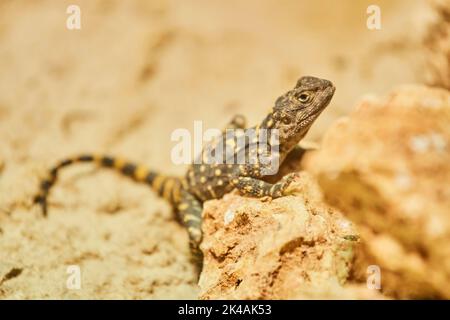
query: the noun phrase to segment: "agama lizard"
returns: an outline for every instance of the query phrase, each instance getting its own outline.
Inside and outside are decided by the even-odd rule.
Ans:
[[[213,154],[219,143],[234,147],[232,157],[242,153],[253,160],[242,164],[230,164],[229,161],[213,163],[202,153],[200,162],[195,162],[189,168],[184,178],[172,177],[163,175],[139,165],[134,164],[125,160],[104,155],[81,155],[63,160],[51,169],[47,178],[40,183],[40,192],[35,198],[35,202],[41,205],[44,215],[47,215],[47,200],[51,187],[55,184],[60,170],[72,164],[87,162],[93,162],[99,166],[111,168],[139,182],[148,184],[159,195],[169,201],[173,208],[179,221],[185,226],[188,232],[190,247],[194,260],[201,265],[202,256],[199,246],[202,240],[201,221],[202,205],[204,201],[221,197],[235,188],[244,195],[256,197],[267,197],[276,198],[286,195],[287,188],[294,178],[295,174],[288,174],[275,184],[268,183],[263,180],[266,167],[269,163],[260,161],[258,155],[264,154],[266,158],[277,156],[280,164],[305,135],[312,124],[329,103],[336,89],[330,81],[308,76],[299,79],[294,88],[278,98],[272,110],[259,125],[251,129],[258,131],[265,128],[268,132],[275,128],[278,133],[278,152],[272,154],[271,149],[262,151],[256,141],[248,141],[242,146],[236,148],[236,137],[242,134],[246,121],[244,117],[238,116],[234,117],[222,134],[215,142],[209,145],[208,154]],[[257,148],[250,148],[256,144]]]

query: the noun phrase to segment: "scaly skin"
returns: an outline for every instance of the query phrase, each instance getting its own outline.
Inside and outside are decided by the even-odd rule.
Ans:
[[[83,155],[63,160],[50,170],[48,177],[41,182],[39,194],[35,197],[35,201],[41,205],[44,215],[47,215],[47,199],[51,188],[57,180],[60,169],[75,163],[86,162],[93,162],[99,166],[111,168],[139,182],[148,184],[160,196],[166,199],[172,206],[177,214],[178,220],[182,222],[188,231],[192,255],[196,263],[201,266],[202,256],[199,246],[202,240],[201,221],[202,203],[207,200],[220,198],[225,194],[236,188],[244,195],[255,197],[266,197],[277,198],[286,194],[286,190],[296,173],[283,177],[280,182],[273,184],[268,183],[262,180],[271,161],[261,161],[261,156],[273,160],[276,156],[281,164],[291,150],[295,148],[299,142],[306,134],[314,121],[330,102],[335,90],[334,86],[330,81],[312,77],[301,77],[295,87],[277,99],[272,110],[259,125],[252,128],[256,134],[253,140],[249,141],[242,145],[235,142],[249,131],[244,131],[246,120],[241,116],[235,116],[222,135],[213,141],[202,151],[199,160],[190,166],[185,177],[181,178],[165,176],[141,166],[113,157],[101,155]],[[269,136],[276,128],[278,133],[278,142],[276,146],[269,143],[264,149],[257,143],[261,129],[268,129]],[[230,155],[221,157],[221,161],[214,160],[213,153],[223,146],[229,147],[232,151]],[[229,158],[244,154],[249,160],[242,164],[228,163]],[[278,152],[271,151],[277,146]]]

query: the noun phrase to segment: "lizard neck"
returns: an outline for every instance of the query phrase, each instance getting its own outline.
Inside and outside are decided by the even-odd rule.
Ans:
[[[271,130],[276,129],[278,130],[278,143],[279,149],[280,159],[282,162],[289,153],[300,141],[306,134],[313,121],[306,121],[300,125],[293,124],[291,126],[283,122],[283,114],[280,114],[280,111],[271,111],[260,124],[259,128],[268,130],[268,135],[271,136]],[[272,139],[268,139],[269,144],[273,147],[273,143]]]

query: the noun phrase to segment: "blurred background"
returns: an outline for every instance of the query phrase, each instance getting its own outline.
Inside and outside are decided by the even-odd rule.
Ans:
[[[22,275],[0,287],[0,297],[117,297],[176,298],[195,297],[195,280],[189,264],[184,231],[171,220],[170,209],[147,190],[111,175],[82,169],[67,175],[55,191],[51,202],[56,214],[43,223],[30,203],[45,169],[59,159],[80,152],[105,152],[121,155],[171,174],[182,174],[186,168],[172,164],[170,157],[172,130],[179,128],[193,129],[193,120],[204,120],[204,127],[223,127],[234,114],[243,113],[252,125],[262,119],[278,96],[293,86],[300,76],[311,75],[332,80],[337,88],[333,101],[311,130],[307,140],[318,141],[326,129],[337,117],[348,114],[362,97],[384,94],[399,84],[427,82],[425,40],[434,14],[431,1],[419,0],[336,1],[214,0],[132,0],[128,1],[100,0],[73,1],[45,0],[22,1],[0,0],[0,232],[0,274],[20,265]],[[65,276],[65,265],[85,260],[86,278],[92,286],[77,292],[67,292],[57,278]],[[368,30],[366,8],[373,3],[381,8],[381,30]],[[81,11],[81,30],[66,29],[67,6],[77,4]],[[144,258],[139,257],[146,249],[150,253]],[[95,216],[93,210],[108,214]]]
[[[418,0],[376,1],[381,10],[381,30],[369,30],[366,25],[368,7],[373,1],[197,1],[14,1],[2,0],[0,27],[0,96],[2,151],[43,160],[84,149],[124,152],[132,151],[134,156],[171,171],[178,171],[170,165],[170,133],[176,128],[192,128],[194,120],[204,120],[206,127],[221,127],[237,112],[245,114],[252,124],[261,120],[278,96],[293,86],[300,76],[312,75],[332,80],[338,88],[333,102],[311,131],[310,139],[317,139],[332,120],[350,110],[363,95],[384,93],[398,84],[424,81],[422,40],[429,14],[429,3]],[[79,5],[81,12],[81,30],[68,30],[66,8],[72,4]]]

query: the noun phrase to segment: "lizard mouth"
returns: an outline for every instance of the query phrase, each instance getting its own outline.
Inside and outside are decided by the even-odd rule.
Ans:
[[[310,112],[310,117],[312,117],[316,116],[322,112],[328,105],[332,99],[333,96],[335,91],[335,87],[334,86],[330,86],[325,89],[324,90],[322,94],[321,94],[323,98],[321,105],[320,105],[315,108],[314,107],[311,113]]]

